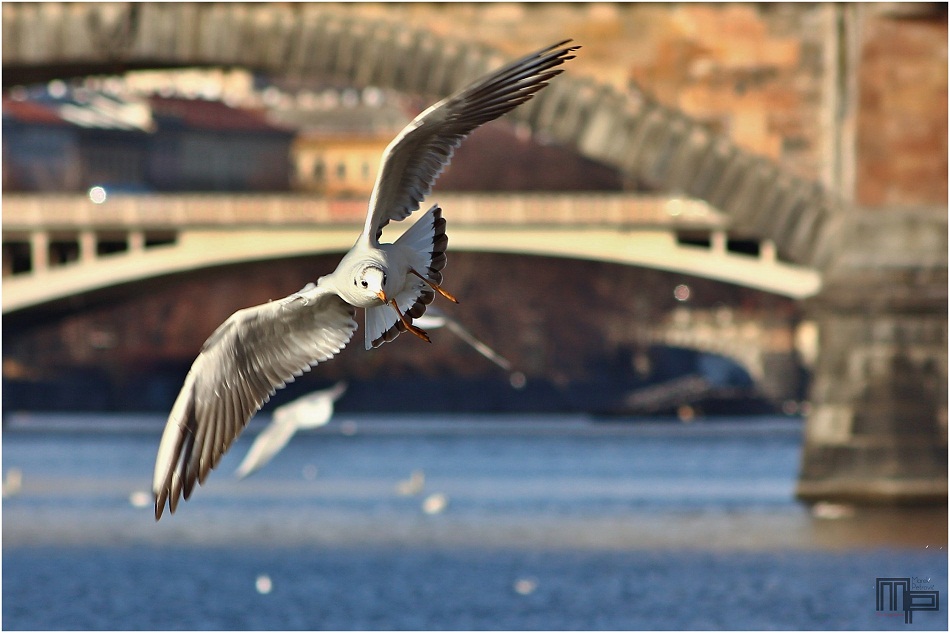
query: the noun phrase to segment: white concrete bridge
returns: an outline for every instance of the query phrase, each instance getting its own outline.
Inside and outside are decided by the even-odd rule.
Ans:
[[[252,261],[346,251],[356,238],[365,212],[364,200],[330,200],[298,195],[160,195],[111,197],[96,205],[88,196],[8,195],[4,197],[3,230],[4,258],[3,313],[7,314],[104,287],[196,269]],[[595,260],[673,271],[737,284],[795,298],[811,297],[820,287],[820,276],[814,270],[779,261],[770,241],[756,242],[755,255],[730,251],[730,235],[723,217],[700,200],[615,194],[555,195],[551,194],[493,195],[435,195],[445,210],[452,250],[523,254]],[[394,239],[409,222],[390,224],[388,239]]]

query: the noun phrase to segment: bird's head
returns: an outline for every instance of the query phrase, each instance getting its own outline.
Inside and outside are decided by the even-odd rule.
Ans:
[[[356,292],[364,298],[367,302],[372,303],[373,298],[377,299],[385,303],[389,300],[385,293],[384,289],[387,279],[387,272],[377,264],[373,264],[368,266],[361,268],[353,280]]]

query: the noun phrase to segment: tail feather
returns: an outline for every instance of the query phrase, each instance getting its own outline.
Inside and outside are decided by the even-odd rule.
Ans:
[[[445,231],[446,225],[440,206],[434,205],[396,241],[395,245],[407,248],[413,254],[411,264],[412,268],[437,285],[442,283],[442,272],[446,264],[446,251],[448,240]],[[390,304],[366,309],[366,320],[365,337],[366,349],[377,347],[396,338],[406,328]],[[394,298],[401,312],[410,319],[418,318],[425,312],[426,306],[432,302],[435,294],[429,285],[411,274],[407,287]]]

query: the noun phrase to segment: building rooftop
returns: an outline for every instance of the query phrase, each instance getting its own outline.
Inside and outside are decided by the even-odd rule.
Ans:
[[[33,101],[20,101],[5,96],[2,101],[2,115],[4,119],[17,121],[30,124],[49,125],[68,125],[53,106]]]
[[[120,96],[106,92],[61,85],[54,89],[34,90],[11,97],[5,96],[2,102],[4,119],[28,124],[45,125],[71,125],[83,128],[155,132],[157,118],[164,125],[183,128],[217,131],[244,131],[285,133],[292,134],[294,128],[270,121],[263,110],[235,108],[219,101],[159,96],[142,97],[129,94]]]
[[[230,107],[223,102],[172,97],[151,96],[148,100],[153,116],[165,122],[174,122],[183,127],[207,130],[222,131],[275,132],[294,133],[291,127],[270,122],[264,111]]]

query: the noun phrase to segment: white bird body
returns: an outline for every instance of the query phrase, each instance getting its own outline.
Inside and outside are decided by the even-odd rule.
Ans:
[[[433,206],[392,244],[380,244],[364,232],[354,246],[344,257],[333,273],[320,279],[317,284],[335,292],[351,305],[366,308],[365,348],[370,349],[395,338],[400,332],[408,329],[426,339],[424,333],[411,325],[410,319],[421,316],[437,291],[453,300],[439,285],[442,279],[441,270],[445,264],[445,250],[447,243],[445,224],[439,206]]]
[[[314,392],[275,409],[271,423],[258,435],[245,457],[235,472],[235,476],[243,478],[257,471],[269,462],[290,440],[300,430],[313,429],[326,425],[333,416],[335,402],[345,393],[347,386],[345,382],[340,382],[330,388]]]
[[[361,235],[333,272],[285,298],[234,312],[207,340],[191,368],[170,413],[158,450],[153,480],[156,519],[160,518],[166,505],[173,514],[181,498],[188,499],[196,484],[202,483],[257,410],[288,381],[340,352],[356,331],[356,308],[366,309],[365,341],[367,349],[383,344],[407,330],[428,341],[426,333],[411,322],[423,314],[436,292],[455,302],[455,298],[441,287],[447,241],[440,207],[434,205],[393,244],[380,244],[382,229],[391,221],[401,221],[417,210],[462,140],[478,126],[497,118],[526,101],[563,70],[559,68],[577,48],[566,41],[528,55],[484,77],[424,111],[409,123],[385,150]]]

